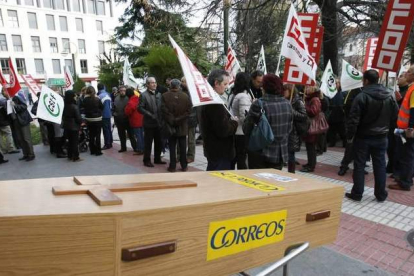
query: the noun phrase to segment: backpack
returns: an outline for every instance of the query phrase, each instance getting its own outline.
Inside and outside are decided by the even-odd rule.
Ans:
[[[249,151],[258,151],[262,150],[271,144],[274,140],[274,136],[273,131],[267,119],[263,105],[263,104],[260,98],[258,101],[261,109],[261,113],[259,121],[257,124],[255,124],[250,134],[248,146]]]

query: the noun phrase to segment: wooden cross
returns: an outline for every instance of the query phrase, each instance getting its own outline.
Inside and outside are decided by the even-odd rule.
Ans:
[[[197,187],[197,183],[188,180],[170,181],[145,182],[135,183],[102,185],[98,182],[93,182],[95,183],[85,185],[83,181],[78,177],[74,177],[74,182],[79,186],[69,187],[56,186],[52,188],[53,194],[59,196],[64,195],[87,194],[100,206],[121,205],[123,200],[114,194],[114,192],[143,191],[163,189],[173,189],[180,188]]]

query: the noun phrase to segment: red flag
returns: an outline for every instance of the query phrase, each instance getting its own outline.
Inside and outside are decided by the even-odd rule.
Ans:
[[[8,83],[4,77],[1,71],[0,72],[0,85],[4,87],[5,89],[8,85]]]
[[[17,75],[15,71],[10,57],[9,61],[10,73],[10,78],[9,85],[7,89],[8,93],[9,93],[10,97],[12,97],[16,94],[17,94],[20,89],[21,91],[21,87],[19,83]]]

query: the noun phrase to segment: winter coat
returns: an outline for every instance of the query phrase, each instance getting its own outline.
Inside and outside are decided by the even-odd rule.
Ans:
[[[176,130],[175,136],[180,137],[188,135],[188,119],[191,112],[192,105],[190,99],[187,94],[183,92],[175,90],[171,90],[162,95],[162,103],[161,107],[163,118],[163,120]]]
[[[295,95],[292,99],[292,103],[291,103],[293,111],[293,125],[292,130],[289,136],[289,143],[288,141],[289,152],[298,152],[300,151],[301,143],[301,137],[299,136],[295,126],[296,121],[297,122],[302,122],[307,120],[308,119],[308,115],[307,115],[305,106],[300,96],[296,94]]]
[[[242,129],[245,118],[248,111],[249,110],[252,103],[252,99],[250,95],[249,95],[247,91],[242,92],[235,95],[233,93],[229,99],[229,108],[232,112],[233,115],[237,117],[238,127],[236,133],[236,135],[244,135],[243,129]]]
[[[15,112],[17,117],[16,117],[17,122],[20,126],[24,126],[29,125],[32,120],[33,120],[28,110],[27,111],[27,106],[24,100],[21,99],[20,96],[14,96],[12,99],[15,105],[14,106],[14,110]],[[18,116],[19,118],[18,120],[17,118]]]
[[[305,102],[305,106],[307,115],[311,118],[318,116],[321,111],[322,113],[322,106],[321,102],[319,98],[319,92],[316,92],[306,97]],[[306,143],[310,143],[315,144],[317,141],[317,136],[319,135],[309,135],[304,136],[303,139]]]
[[[347,123],[347,139],[350,140],[355,136],[362,138],[381,137],[381,136],[386,137],[388,133],[390,126],[394,124],[398,113],[398,105],[394,99],[393,93],[380,84],[371,84],[363,88],[361,93],[358,94],[353,102]]]
[[[139,97],[134,95],[129,99],[124,111],[126,116],[127,116],[129,121],[129,125],[133,128],[141,128],[143,125],[143,115],[138,111],[139,101]]]
[[[78,106],[76,103],[66,104],[65,102],[65,105],[62,117],[62,125],[63,129],[73,131],[78,131],[82,122],[82,119],[79,110]]]
[[[86,96],[85,97],[82,103],[83,104],[83,108],[85,112],[85,120],[89,122],[93,122],[102,121],[102,115],[103,105],[101,101],[98,97],[94,96],[95,97]]]
[[[9,126],[10,124],[7,113],[7,101],[4,97],[4,99],[0,99],[0,127],[2,127]]]
[[[200,128],[203,139],[204,156],[209,160],[215,161],[220,159],[233,160],[235,156],[234,135],[239,124],[235,121],[231,120],[229,114],[223,105],[217,104],[199,106],[199,114],[198,112]]]
[[[125,112],[125,108],[129,101],[129,99],[125,94],[123,97],[120,95],[119,95],[115,98],[113,107],[114,113],[114,118],[117,119],[125,119],[126,117]]]
[[[144,128],[157,128],[161,126],[161,118],[162,120],[161,111],[161,93],[157,92],[152,92],[148,90],[141,94],[139,102],[139,112],[144,115],[143,124]]]
[[[99,99],[101,100],[103,107],[102,114],[102,118],[104,119],[108,119],[112,117],[111,111],[112,107],[112,102],[109,93],[104,90],[99,90],[98,93]]]
[[[339,90],[336,95],[330,100],[329,109],[328,123],[331,124],[336,124],[343,123],[344,121],[344,113],[343,109],[344,97],[343,93]]]

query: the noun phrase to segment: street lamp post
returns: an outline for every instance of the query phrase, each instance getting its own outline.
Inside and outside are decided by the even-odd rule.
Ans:
[[[68,44],[73,44],[74,46],[75,51],[73,53],[69,45],[69,51],[71,53],[72,57],[72,61],[73,71],[75,80],[75,82],[77,77],[76,70],[76,65],[75,60],[77,52],[78,53],[77,49],[77,45],[73,42],[72,41],[68,41],[63,44],[63,49],[65,49],[65,47]],[[64,57],[69,53],[67,52],[65,52],[65,50],[61,53]]]

